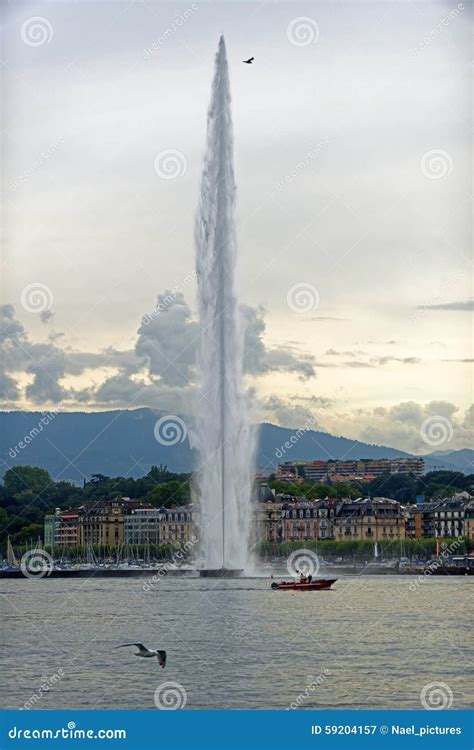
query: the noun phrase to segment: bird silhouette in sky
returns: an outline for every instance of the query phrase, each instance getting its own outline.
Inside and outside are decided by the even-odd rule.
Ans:
[[[254,57],[250,57],[249,59],[242,61],[243,63],[248,64],[252,64],[255,58]]]
[[[120,648],[128,646],[136,646],[139,650],[133,655],[146,658],[157,657],[161,667],[164,668],[166,664],[166,651],[162,650],[153,650],[148,648],[141,643],[138,642],[134,643],[123,644],[114,648]]]

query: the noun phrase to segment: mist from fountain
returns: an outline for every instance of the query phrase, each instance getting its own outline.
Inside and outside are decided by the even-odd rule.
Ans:
[[[201,333],[197,364],[200,382],[195,411],[194,446],[199,455],[199,467],[195,475],[194,496],[200,507],[200,562],[208,569],[244,569],[248,567],[252,487],[254,472],[254,437],[249,420],[243,378],[243,337],[239,319],[235,283],[236,239],[234,221],[236,187],[234,176],[230,85],[224,36],[219,41],[207,123],[207,138],[195,228],[196,263],[198,286],[198,299]]]

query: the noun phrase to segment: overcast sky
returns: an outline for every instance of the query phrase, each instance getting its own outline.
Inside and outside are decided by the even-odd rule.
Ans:
[[[443,2],[229,2],[76,2],[10,2],[3,15],[6,31],[4,79],[5,232],[3,291],[3,322],[6,366],[0,381],[5,407],[83,409],[147,406],[186,413],[193,390],[193,345],[196,323],[193,230],[214,54],[220,32],[225,32],[231,73],[238,196],[238,285],[247,323],[248,375],[258,417],[294,427],[313,415],[321,429],[414,451],[466,447],[471,426],[472,298],[470,255],[471,3]],[[422,423],[436,415],[453,425],[453,437],[444,444],[428,443],[419,436]],[[166,289],[174,291],[160,315],[142,323]],[[254,65],[241,64],[248,56],[255,56]]]

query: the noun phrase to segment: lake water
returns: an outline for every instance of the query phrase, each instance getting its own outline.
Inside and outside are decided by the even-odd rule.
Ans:
[[[340,577],[332,591],[298,593],[271,591],[269,578],[232,580],[164,578],[144,592],[145,579],[83,579],[1,580],[1,636],[5,655],[2,672],[2,708],[70,709],[156,709],[155,694],[159,704],[176,701],[187,709],[285,709],[292,705],[302,709],[421,708],[420,695],[424,687],[443,682],[452,693],[452,709],[472,707],[472,620],[473,578],[461,577],[430,577],[413,590],[415,576],[360,576]],[[113,650],[115,645],[136,640],[168,652],[168,666],[162,671],[156,659],[135,658],[133,648]]]

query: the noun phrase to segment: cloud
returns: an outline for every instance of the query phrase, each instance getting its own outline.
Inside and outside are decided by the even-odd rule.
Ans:
[[[421,359],[417,357],[406,357],[384,356],[377,356],[371,358],[370,362],[376,365],[384,365],[390,362],[398,362],[404,364],[419,364],[421,361]]]
[[[360,368],[373,368],[379,366],[383,366],[390,363],[400,363],[405,365],[418,364],[422,361],[417,357],[406,357],[384,356],[373,356],[368,361],[358,360],[349,360],[344,363],[345,367]],[[351,352],[346,352],[343,354],[351,356]]]
[[[242,306],[241,311],[244,329],[244,371],[250,374],[260,375],[272,372],[287,372],[297,374],[303,381],[315,376],[315,359],[312,355],[300,352],[294,347],[290,346],[267,348],[264,343],[265,323],[264,317],[265,311],[263,307],[254,308],[247,306]]]
[[[338,351],[333,348],[328,349],[325,353],[328,356],[347,356],[351,357],[362,356],[366,354],[366,352],[359,350]]]
[[[174,293],[168,290],[163,294],[159,294],[155,311],[143,318],[142,323],[138,330],[138,338],[135,348],[135,352],[138,358],[145,361],[151,374],[160,376],[161,380],[170,385],[183,386],[190,382],[196,355],[196,349],[199,333],[198,324],[192,320],[192,314],[182,292]]]
[[[431,401],[427,405],[411,401],[397,403],[390,407],[376,407],[370,410],[360,409],[347,413],[325,412],[321,417],[321,422],[325,429],[332,434],[340,434],[366,442],[393,447],[414,454],[426,454],[438,450],[455,450],[471,445],[474,437],[474,406],[470,406],[463,415],[456,404],[446,401]],[[437,419],[442,426],[447,419],[452,428],[452,438],[448,441],[429,444],[423,438],[422,426],[428,418],[435,424]],[[443,435],[442,429],[439,434]]]
[[[314,411],[300,404],[275,396],[271,396],[262,406],[262,411],[266,418],[272,422],[278,424],[283,427],[294,429],[302,428],[307,425],[310,430],[319,430],[318,421]]]
[[[40,312],[40,321],[46,324],[54,317],[54,312],[49,309],[47,309]]]
[[[356,360],[352,360],[354,361],[348,361],[343,364],[347,367],[356,368],[373,368],[374,364],[367,362]]]
[[[32,403],[44,405],[62,403],[95,406],[103,405],[125,407],[131,404],[161,408],[189,411],[196,379],[195,364],[199,335],[199,325],[193,318],[191,310],[181,292],[166,291],[158,295],[156,308],[143,316],[134,348],[121,351],[111,347],[99,352],[76,351],[64,344],[64,334],[54,332],[43,342],[33,342],[24,327],[15,317],[14,306],[6,305],[0,306],[0,344],[2,351],[2,367],[0,371],[0,392],[5,400],[14,402],[21,398],[19,375],[28,375],[23,396]],[[304,381],[315,376],[314,357],[291,347],[279,347],[267,348],[264,341],[265,328],[264,309],[247,307],[241,310],[244,338],[244,364],[246,373],[256,377],[273,372],[294,373]],[[93,383],[85,387],[68,385],[68,376],[79,376],[90,370],[88,377]]]
[[[474,310],[474,298],[463,301],[456,301],[445,303],[422,305],[417,306],[417,309],[439,310],[458,311],[470,311]]]
[[[315,376],[315,360],[313,356],[309,354],[296,354],[290,350],[276,347],[267,351],[265,361],[267,371],[292,372],[297,374],[302,380],[306,380]]]

